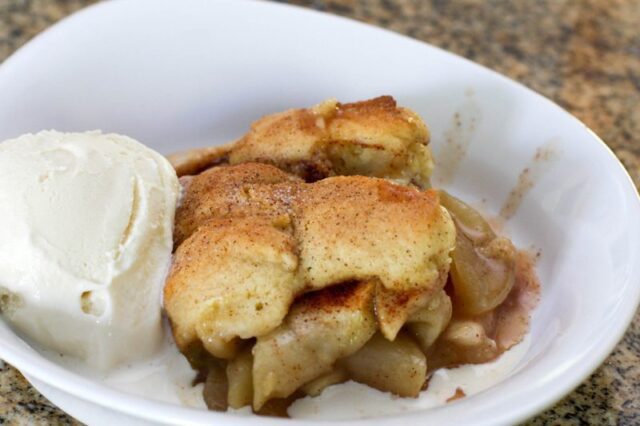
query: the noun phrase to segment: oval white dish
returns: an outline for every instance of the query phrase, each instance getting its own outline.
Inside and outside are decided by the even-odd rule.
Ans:
[[[504,228],[520,247],[532,247],[542,253],[538,268],[543,295],[532,322],[529,349],[508,378],[486,391],[441,407],[375,419],[353,420],[351,424],[402,424],[419,420],[436,424],[513,424],[543,410],[579,384],[601,363],[624,332],[640,300],[640,205],[637,193],[626,172],[605,145],[581,123],[548,100],[506,78],[466,60],[423,43],[348,20],[286,6],[257,2],[190,0],[108,1],[80,12],[49,29],[13,55],[0,68],[0,140],[43,129],[78,131],[97,129],[129,135],[163,153],[226,142],[244,133],[250,122],[267,113],[316,103],[330,96],[349,102],[388,93],[420,114],[431,128],[433,153],[442,161],[433,181],[494,215],[511,200],[516,206]],[[136,397],[82,377],[46,359],[20,339],[0,319],[0,357],[19,368],[40,391],[64,409],[88,423],[239,424],[278,424],[280,420],[207,412]],[[508,198],[520,180],[524,197]],[[465,156],[452,155],[451,144],[463,145]]]

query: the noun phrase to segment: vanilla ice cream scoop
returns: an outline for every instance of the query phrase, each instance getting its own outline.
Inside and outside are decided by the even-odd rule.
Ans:
[[[0,143],[0,310],[14,327],[46,348],[84,359],[92,367],[105,370],[117,364],[147,357],[159,349],[162,343],[161,294],[165,275],[170,265],[174,214],[180,190],[176,173],[164,157],[134,140],[125,136],[96,132],[72,133],[44,132],[29,134]]]

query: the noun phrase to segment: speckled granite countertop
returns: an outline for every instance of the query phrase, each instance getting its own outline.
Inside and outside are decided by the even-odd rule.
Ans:
[[[445,48],[514,78],[557,102],[582,120],[607,142],[628,169],[636,185],[640,185],[640,99],[640,4],[637,0],[548,0],[544,1],[470,0],[460,1],[422,0],[298,0],[293,3],[353,18],[391,29]],[[563,424],[640,424],[640,314],[636,316],[624,339],[601,367],[575,391],[551,409],[531,420],[530,425]],[[0,0],[0,61],[43,29],[72,12],[94,2],[94,0]],[[5,364],[0,367],[0,424],[28,424],[57,425],[77,423],[53,406],[35,391],[15,369]]]

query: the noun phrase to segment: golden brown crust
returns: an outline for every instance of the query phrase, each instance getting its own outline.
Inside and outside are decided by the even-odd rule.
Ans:
[[[218,165],[225,164],[228,160],[228,155],[234,144],[233,142],[225,145],[202,148],[193,149],[168,155],[167,158],[174,168],[178,176],[195,175],[207,169]]]
[[[315,181],[325,177],[337,175],[362,175],[394,179],[427,188],[432,166],[431,155],[428,149],[429,135],[427,127],[417,115],[408,109],[397,107],[395,100],[388,95],[366,101],[344,104],[329,100],[313,108],[293,110],[265,117],[254,124],[250,132],[240,139],[229,155],[230,164],[236,164],[251,161],[266,162],[293,173],[308,181]]]
[[[180,178],[182,182],[189,181],[184,186],[184,193],[183,198],[176,212],[174,238],[176,247],[192,234],[199,225],[212,218],[257,216],[274,218],[286,214],[291,199],[286,193],[288,188],[296,188],[292,184],[301,182],[301,180],[278,169],[269,165],[254,163],[248,163],[241,167],[233,166],[223,166],[212,168],[194,177]],[[285,184],[280,186],[276,184]]]
[[[215,168],[190,179],[176,217],[176,240],[178,247],[165,290],[165,306],[173,325],[177,343],[182,350],[199,338],[208,350],[221,358],[233,353],[234,338],[258,337],[280,325],[294,298],[303,292],[320,289],[348,280],[373,280],[392,291],[431,292],[442,287],[455,237],[453,224],[447,212],[440,207],[436,190],[422,192],[380,179],[357,176],[328,178],[308,185],[270,165],[248,163]],[[382,327],[393,320],[397,327],[398,318],[406,318],[419,304],[414,300],[401,316],[388,315],[378,318]],[[257,311],[246,307],[262,307]]]
[[[177,249],[164,291],[164,304],[172,323],[175,340],[180,349],[186,349],[198,338],[210,353],[221,358],[233,357],[235,346],[232,341],[237,337],[248,338],[265,334],[280,324],[299,289],[299,281],[296,274],[298,258],[295,252],[295,242],[289,234],[274,227],[269,220],[252,217],[213,219],[206,222],[182,244]]]
[[[386,288],[401,290],[430,287],[440,275],[440,267],[448,271],[449,253],[456,235],[448,215],[439,205],[437,191],[423,192],[391,183],[385,180],[358,176],[339,176],[325,179],[316,183],[307,185],[308,189],[295,205],[295,224],[301,256],[300,266],[306,283],[313,288],[322,288],[334,283],[354,279],[378,278]]]
[[[168,157],[180,176],[198,173],[207,168],[215,165],[254,162],[272,164],[309,182],[336,175],[360,175],[392,179],[405,184],[412,184],[422,188],[428,187],[433,164],[428,146],[430,135],[425,123],[411,110],[397,106],[395,100],[388,95],[365,101],[343,104],[331,99],[311,108],[290,110],[266,116],[253,123],[249,132],[236,142],[224,146],[193,150]]]

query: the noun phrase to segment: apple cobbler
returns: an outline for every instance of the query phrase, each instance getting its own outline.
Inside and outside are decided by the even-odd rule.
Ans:
[[[414,112],[397,106],[392,97],[383,97],[347,105],[331,100],[312,108],[287,111],[261,118],[243,138],[229,145],[190,151],[170,158],[180,177],[185,192],[175,217],[175,254],[164,292],[164,305],[171,322],[176,344],[205,382],[204,393],[208,408],[219,410],[251,406],[257,414],[284,415],[289,404],[300,396],[320,394],[324,388],[350,379],[403,397],[416,397],[427,384],[428,375],[437,368],[490,361],[520,341],[528,326],[529,312],[535,303],[537,287],[529,258],[496,233],[474,209],[447,193],[429,188],[432,168],[428,128]]]

